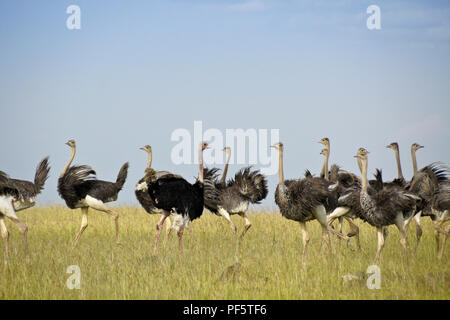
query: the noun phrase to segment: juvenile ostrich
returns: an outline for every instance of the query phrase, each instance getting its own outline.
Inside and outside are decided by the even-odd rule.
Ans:
[[[227,184],[225,181],[231,152],[229,147],[223,148],[227,155],[226,161],[221,181],[213,184],[214,189],[205,189],[205,207],[212,212],[225,218],[229,223],[234,233],[237,234],[237,229],[229,216],[239,214],[245,221],[245,227],[240,237],[243,237],[252,225],[247,216],[247,211],[250,203],[257,204],[266,197],[268,193],[267,182],[266,178],[257,170],[251,171],[251,167],[247,167],[242,169],[235,175],[234,179],[230,179]],[[208,175],[214,174],[215,170],[211,173],[208,169]],[[214,192],[214,196],[210,196],[210,192]]]
[[[23,237],[25,253],[28,253],[27,233],[28,229],[26,225],[20,220],[16,214],[17,211],[21,211],[34,206],[36,201],[37,195],[43,190],[46,179],[47,180],[50,168],[48,162],[48,157],[45,157],[37,166],[34,179],[34,182],[15,179],[11,179],[6,173],[0,171],[0,226],[1,232],[5,245],[5,264],[8,264],[9,242],[9,233],[6,227],[5,221],[5,217],[7,217],[16,224]]]
[[[88,209],[90,208],[104,212],[114,218],[115,226],[115,234],[116,242],[119,243],[119,227],[118,223],[119,215],[104,204],[110,202],[117,200],[118,194],[121,190],[127,178],[128,162],[123,165],[120,170],[117,177],[116,182],[111,182],[99,180],[95,177],[96,173],[91,167],[86,165],[76,166],[70,166],[76,154],[76,144],[74,140],[69,140],[66,144],[71,148],[72,152],[69,160],[62,172],[58,180],[58,193],[70,209],[80,208],[82,213],[82,220],[80,229],[73,242],[75,248],[82,234],[88,226]]]
[[[330,183],[323,179],[313,177],[309,175],[304,179],[284,180],[283,163],[283,144],[280,142],[272,146],[272,147],[278,150],[279,160],[279,165],[278,169],[279,177],[279,181],[275,193],[275,201],[278,206],[283,217],[299,222],[302,230],[303,243],[302,260],[305,263],[306,251],[310,238],[306,226],[306,222],[317,219],[322,227],[322,240],[326,242],[331,252],[331,245],[327,225],[326,204],[332,201],[328,187]]]
[[[378,247],[375,259],[375,265],[379,261],[384,244],[384,232],[383,228],[394,223],[401,233],[401,238],[400,242],[404,251],[406,263],[408,263],[407,248],[407,227],[416,209],[416,202],[421,199],[413,194],[400,189],[382,187],[380,190],[370,187],[367,179],[368,151],[361,147],[355,157],[361,160],[362,168],[362,187],[360,193],[360,203],[362,211],[363,219],[373,226],[377,227],[378,239]]]
[[[162,210],[162,216],[156,227],[157,228],[154,252],[158,250],[160,235],[164,222],[171,212],[174,216],[173,227],[177,232],[179,240],[179,251],[182,252],[182,239],[184,228],[193,220],[200,217],[202,215],[204,203],[204,179],[203,156],[203,151],[208,147],[208,143],[202,142],[199,146],[198,154],[199,162],[199,176],[197,181],[193,185],[181,177],[168,173],[162,175],[150,168],[146,173],[145,180],[147,184],[148,192],[154,203],[155,207]]]
[[[135,188],[135,194],[137,199],[147,213],[152,214],[162,214],[162,210],[157,208],[156,208],[155,204],[149,194],[147,190],[148,189],[147,184],[145,180],[145,176],[140,179]],[[151,169],[152,161],[152,150],[151,146],[147,145],[139,149],[147,152],[148,156],[147,166],[145,172]],[[166,239],[171,229],[171,224],[170,218],[167,219],[166,232]],[[158,173],[162,176],[162,172]]]
[[[420,225],[420,218],[423,216],[428,216],[433,220],[435,228],[436,249],[439,251],[439,235],[440,231],[437,225],[437,217],[434,213],[431,207],[433,198],[439,191],[441,185],[445,184],[448,180],[448,169],[439,163],[433,163],[419,170],[418,169],[416,155],[416,151],[425,147],[415,143],[411,147],[411,153],[414,175],[411,181],[407,184],[406,188],[411,192],[417,195],[422,199],[417,209],[417,213],[414,218],[416,225],[416,230],[417,242],[416,249],[418,247],[422,233],[422,229]]]

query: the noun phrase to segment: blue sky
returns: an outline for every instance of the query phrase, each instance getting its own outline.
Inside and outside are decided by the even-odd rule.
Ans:
[[[361,145],[370,151],[369,171],[382,167],[386,180],[396,175],[393,151],[384,148],[392,141],[399,141],[404,175],[410,179],[412,171],[409,148],[414,141],[426,146],[418,154],[419,167],[434,161],[450,162],[449,142],[450,98],[450,6],[449,1],[273,1],[263,0],[219,1],[18,1],[0,1],[0,125],[2,158],[0,168],[14,178],[32,179],[37,162],[49,154],[52,166],[51,176],[38,203],[62,203],[56,192],[57,179],[69,156],[69,148],[63,144],[72,137],[78,142],[78,152],[75,163],[92,165],[100,179],[114,180],[122,163],[130,161],[129,177],[117,203],[135,204],[134,185],[143,174],[147,158],[138,148],[146,144],[152,145],[154,152],[153,168],[177,172],[192,181],[197,172],[195,165],[174,165],[169,155],[175,143],[170,140],[171,133],[178,128],[193,130],[194,120],[202,120],[204,128],[279,129],[285,150],[285,178],[296,178],[307,168],[318,174],[322,161],[318,140],[325,136],[331,138],[331,163],[338,163],[346,169],[357,172],[354,154]],[[66,9],[71,3],[81,7],[81,30],[68,30]],[[374,4],[381,8],[381,30],[366,29],[367,7]],[[272,207],[277,177],[269,176],[270,193],[264,204]],[[242,166],[231,167],[231,175]]]

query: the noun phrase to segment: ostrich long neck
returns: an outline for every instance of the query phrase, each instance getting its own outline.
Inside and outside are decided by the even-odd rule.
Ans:
[[[399,150],[397,147],[395,150],[396,161],[397,163],[398,175],[398,179],[403,179],[402,169],[401,166]]]
[[[327,147],[328,152],[325,155],[324,163],[322,168],[321,175],[322,176],[324,176],[326,180],[329,180],[328,164],[329,158],[329,150]]]
[[[279,184],[284,184],[284,180],[283,165],[283,150],[281,147],[279,150],[279,169],[278,167],[279,175]]]
[[[68,162],[64,168],[61,174],[62,177],[66,172],[70,166],[75,156],[76,150],[76,148],[74,147],[72,147],[72,151],[71,156]]]
[[[201,145],[198,152],[199,166],[199,181],[203,183],[204,179],[204,174],[203,169],[204,171],[203,162],[203,151]]]
[[[359,169],[361,172],[361,174],[363,170],[362,163],[361,159],[358,157],[357,160],[358,165]]]
[[[361,160],[358,158],[359,161],[357,162],[361,163],[362,182],[362,190],[365,192],[367,192],[368,185],[367,176],[367,166],[368,162],[367,159]]]
[[[148,156],[147,169],[150,169],[152,164],[152,151],[149,151],[148,154]]]
[[[228,169],[230,159],[231,155],[231,153],[229,152],[227,152],[227,156],[225,165],[223,171],[223,172],[220,183],[223,184],[225,184],[226,177]]]
[[[417,175],[418,171],[417,166],[417,162],[416,158],[415,151],[414,149],[411,149],[411,155],[412,159],[413,167],[414,176]]]

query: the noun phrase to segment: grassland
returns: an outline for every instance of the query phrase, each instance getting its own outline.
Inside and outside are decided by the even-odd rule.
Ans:
[[[408,270],[405,266],[397,230],[391,225],[380,265],[381,271],[381,290],[369,290],[364,279],[344,283],[342,276],[349,273],[362,275],[372,263],[376,247],[376,233],[373,228],[360,222],[362,252],[352,251],[333,236],[333,255],[329,254],[325,247],[320,249],[321,230],[317,222],[308,222],[311,238],[306,265],[301,262],[301,236],[299,224],[282,218],[279,214],[267,212],[250,212],[249,217],[254,224],[242,242],[236,240],[225,220],[207,212],[199,219],[194,221],[185,233],[183,254],[178,253],[176,236],[172,236],[156,257],[152,253],[157,215],[149,215],[138,207],[116,208],[121,215],[120,222],[121,245],[115,245],[113,220],[104,213],[90,211],[89,225],[75,250],[71,250],[71,243],[80,225],[81,216],[79,210],[73,211],[63,207],[37,207],[19,213],[20,218],[29,226],[29,256],[25,257],[20,234],[12,223],[8,223],[10,234],[10,261],[8,269],[3,266],[3,249],[1,250],[0,279],[0,299],[7,299],[449,299],[450,270],[449,266],[450,256],[448,248],[440,261],[436,259],[434,238],[432,225],[428,218],[423,219],[424,233],[421,244],[415,255],[411,255]],[[81,290],[69,290],[65,284],[70,275],[65,272],[69,265],[79,265],[81,272]],[[414,225],[409,232],[410,249],[415,247]],[[232,216],[233,220],[241,231],[244,223],[239,216]]]

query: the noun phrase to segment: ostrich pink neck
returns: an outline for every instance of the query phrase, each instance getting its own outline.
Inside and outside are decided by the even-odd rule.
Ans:
[[[152,161],[152,151],[149,151],[148,154],[147,170],[148,169],[152,168],[151,167]]]
[[[71,156],[68,162],[64,168],[60,176],[63,176],[66,172],[70,166],[75,156],[76,151],[76,147],[75,146],[73,147],[72,148]]]
[[[230,159],[231,155],[231,153],[232,152],[228,151],[226,153],[226,161],[223,172],[220,183],[223,184],[225,184],[226,177],[228,169]]]
[[[279,150],[279,171],[279,184],[284,184],[284,180],[283,163],[283,147],[280,147]]]
[[[198,153],[199,165],[199,181],[203,183],[204,179],[204,174],[203,169],[204,171],[203,164],[203,150],[202,145],[200,145]]]

